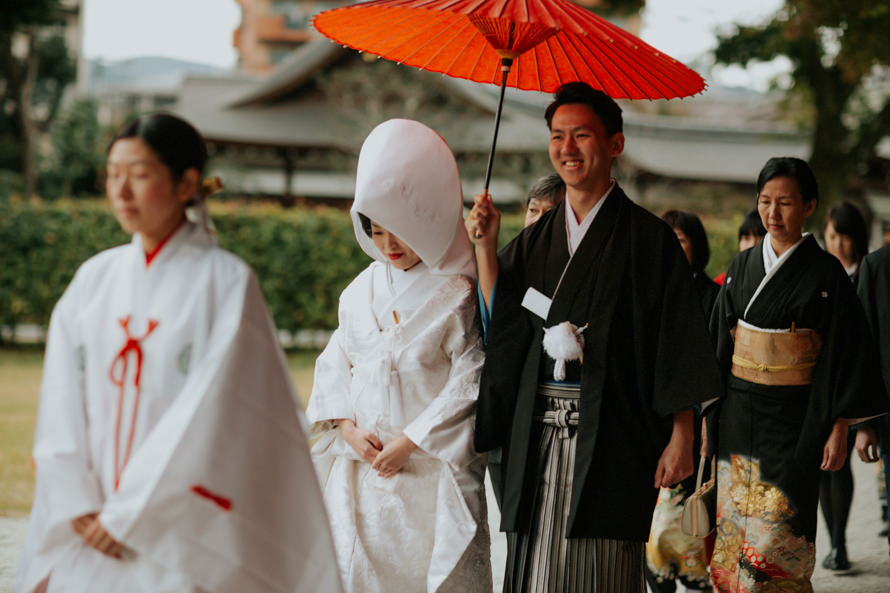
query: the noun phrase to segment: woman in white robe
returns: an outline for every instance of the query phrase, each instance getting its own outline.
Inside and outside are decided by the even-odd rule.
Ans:
[[[462,195],[456,163],[447,145],[435,132],[415,121],[391,120],[378,126],[365,141],[359,159],[353,217],[356,236],[363,249],[376,260],[342,292],[339,307],[339,326],[316,364],[315,381],[306,414],[319,437],[312,450],[331,518],[337,556],[346,589],[352,593],[490,592],[492,587],[484,486],[484,460],[473,448],[474,412],[483,357],[477,325],[473,256],[462,222]]]
[[[216,593],[341,591],[327,519],[308,450],[305,422],[257,280],[245,262],[218,248],[209,228],[200,177],[207,154],[202,139],[188,123],[167,114],[154,114],[131,121],[117,135],[109,147],[107,193],[119,223],[134,236],[131,243],[101,252],[82,265],[55,308],[50,325],[35,440],[36,493],[15,591],[149,593],[204,591]],[[185,219],[189,203],[196,222]]]

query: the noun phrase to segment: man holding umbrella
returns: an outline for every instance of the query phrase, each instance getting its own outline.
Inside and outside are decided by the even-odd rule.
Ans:
[[[491,315],[478,405],[475,442],[480,451],[502,450],[504,479],[501,529],[509,533],[505,591],[643,593],[644,550],[659,486],[671,486],[692,473],[693,407],[721,394],[721,382],[706,323],[697,300],[689,268],[672,230],[656,217],[631,202],[610,175],[612,162],[624,149],[621,110],[611,98],[582,82],[563,85],[544,114],[550,131],[549,153],[554,167],[567,185],[566,199],[514,239],[497,256],[496,284],[484,298]],[[466,224],[480,261],[491,261],[496,247],[500,216],[487,195],[479,196]]]

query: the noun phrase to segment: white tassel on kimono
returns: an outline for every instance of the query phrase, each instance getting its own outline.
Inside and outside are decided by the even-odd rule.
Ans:
[[[583,361],[583,354],[584,340],[582,332],[587,328],[587,324],[579,328],[570,322],[566,321],[549,328],[544,328],[543,346],[546,353],[555,360],[553,376],[555,381],[561,381],[565,379],[566,361],[576,360]]]

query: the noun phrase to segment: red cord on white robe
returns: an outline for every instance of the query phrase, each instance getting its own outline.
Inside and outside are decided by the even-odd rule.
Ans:
[[[126,336],[126,342],[113,361],[109,373],[110,379],[119,389],[117,415],[115,426],[114,455],[114,478],[115,492],[119,485],[121,474],[129,459],[135,434],[135,429],[141,391],[141,375],[143,356],[141,341],[147,338],[159,325],[158,321],[149,318],[147,332],[141,337],[135,338],[130,334],[129,325],[131,317],[128,316],[119,320]],[[121,424],[125,393],[125,385],[128,369],[129,355],[132,351],[136,356],[136,369],[134,377],[135,397],[129,434],[123,461],[119,461]],[[121,369],[119,376],[114,376],[117,368]]]

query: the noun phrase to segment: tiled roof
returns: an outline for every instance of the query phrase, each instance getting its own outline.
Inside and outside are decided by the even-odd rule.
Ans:
[[[276,147],[306,147],[335,148],[356,153],[363,137],[344,126],[344,116],[316,96],[300,96],[299,90],[318,70],[331,66],[345,50],[324,38],[306,44],[292,54],[274,74],[255,79],[191,76],[184,80],[176,110],[195,124],[208,140]],[[625,134],[627,138],[623,159],[637,169],[672,178],[741,182],[750,181],[768,157],[779,155],[807,156],[809,148],[808,136],[788,127],[769,122],[742,121],[731,125],[725,121],[642,114],[625,108]],[[549,95],[507,89],[498,142],[499,150],[518,153],[543,151],[546,147],[547,133],[543,120],[543,111],[550,99]],[[498,88],[445,77],[449,88],[480,109],[480,115],[467,115],[450,127],[439,126],[438,130],[456,152],[487,152],[491,137]],[[685,101],[704,101],[704,97]]]

